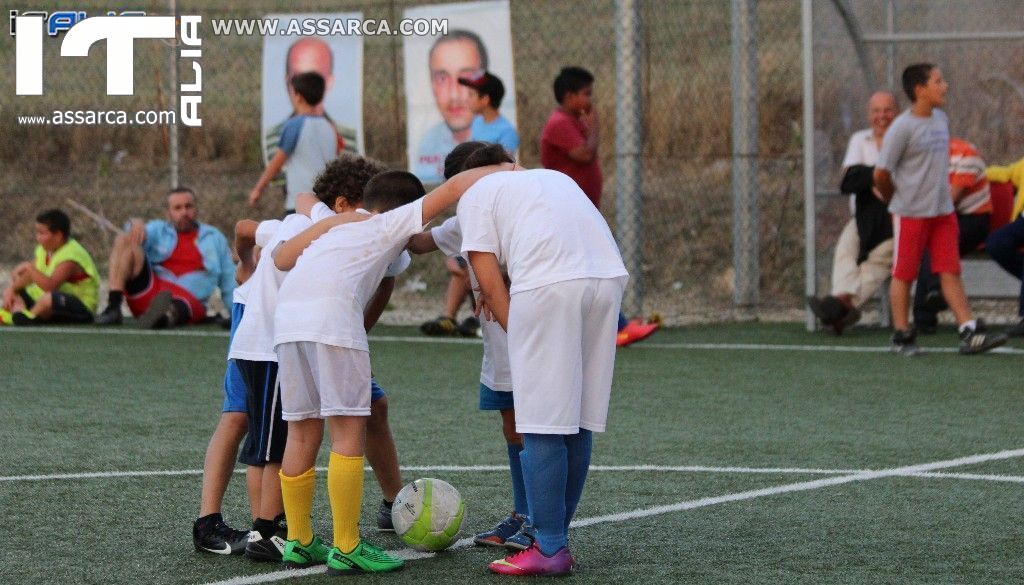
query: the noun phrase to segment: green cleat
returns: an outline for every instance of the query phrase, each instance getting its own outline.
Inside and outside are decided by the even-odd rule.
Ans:
[[[298,569],[326,563],[331,549],[322,543],[320,539],[315,536],[309,545],[301,545],[298,540],[287,540],[282,556],[282,560],[287,568]]]
[[[342,553],[338,547],[331,548],[327,558],[328,575],[348,575],[360,573],[379,573],[399,570],[405,565],[403,560],[392,556],[380,549],[364,541],[361,541],[351,553]]]

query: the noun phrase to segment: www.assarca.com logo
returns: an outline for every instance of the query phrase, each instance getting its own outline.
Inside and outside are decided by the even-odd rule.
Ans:
[[[134,95],[134,39],[174,39],[180,35],[180,57],[191,62],[195,80],[187,82],[188,74],[183,74],[184,81],[180,85],[180,118],[187,126],[202,126],[199,111],[202,87],[202,70],[199,60],[202,54],[199,26],[202,16],[180,16],[180,27],[173,16],[134,16],[130,17],[99,16],[83,19],[68,30],[61,44],[61,57],[87,57],[91,46],[98,41],[107,40],[106,95]],[[16,23],[16,94],[24,96],[43,95],[43,55],[44,19],[40,16],[18,16]]]

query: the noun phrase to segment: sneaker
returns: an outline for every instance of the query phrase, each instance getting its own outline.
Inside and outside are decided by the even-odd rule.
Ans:
[[[562,547],[550,557],[543,554],[535,543],[529,549],[515,553],[503,559],[495,560],[487,566],[492,572],[505,575],[526,576],[562,576],[567,575],[572,571],[573,563],[573,558],[567,547]]]
[[[43,321],[38,320],[27,311],[20,311],[12,315],[12,323],[16,326],[31,326],[44,324]]]
[[[193,525],[193,541],[195,550],[199,552],[226,555],[241,555],[245,550],[249,535],[247,531],[234,530],[221,519],[214,522],[205,524],[196,519]]]
[[[326,563],[330,548],[323,544],[319,537],[314,537],[310,544],[304,546],[297,540],[287,540],[282,556],[282,560],[287,568],[298,569]]]
[[[898,330],[893,333],[891,340],[891,350],[898,355],[906,357],[911,357],[921,353],[920,347],[916,345],[916,330],[912,327],[908,330]]]
[[[505,546],[507,539],[518,533],[523,526],[526,518],[513,512],[512,514],[496,525],[494,529],[474,535],[473,543],[481,546]]]
[[[504,545],[507,549],[514,550],[525,550],[531,547],[535,541],[536,530],[531,523],[525,523],[517,533],[506,539]]]
[[[175,323],[171,295],[169,291],[161,291],[154,296],[148,308],[137,319],[136,323],[139,329],[160,329],[173,327]]]
[[[630,345],[653,335],[660,327],[660,323],[656,322],[646,322],[641,318],[637,318],[628,322],[618,333],[616,339],[616,347],[624,347]]]
[[[470,316],[457,326],[458,333],[464,337],[478,337],[482,336],[480,329],[480,320],[475,316]]]
[[[326,562],[328,575],[348,575],[362,573],[379,573],[399,570],[405,565],[403,560],[392,556],[380,549],[364,541],[361,541],[351,553],[343,553],[336,547],[330,549]]]
[[[377,527],[379,532],[394,532],[394,526],[392,518],[392,508],[388,506],[386,501],[382,499],[377,512]]]
[[[4,309],[0,309],[0,325],[13,325],[13,318],[12,313]]]
[[[103,326],[120,325],[123,323],[123,316],[120,307],[108,306],[104,311],[95,316],[94,323],[97,325]]]
[[[1003,345],[1008,339],[1006,335],[998,334],[985,333],[983,324],[979,323],[977,327],[973,329],[968,328],[960,332],[959,351],[962,354],[973,354],[982,353]]]
[[[1017,324],[1007,329],[1005,333],[1008,337],[1024,337],[1024,318],[1022,318]],[[1,318],[0,322],[2,322]]]
[[[424,322],[420,327],[421,332],[429,336],[448,336],[457,333],[458,326],[452,318],[444,316],[440,316],[435,319],[430,321]]]
[[[269,538],[262,538],[259,531],[254,530],[249,533],[248,542],[245,547],[244,551],[247,558],[257,561],[261,561],[278,562],[282,561],[287,542],[287,531],[279,530]]]

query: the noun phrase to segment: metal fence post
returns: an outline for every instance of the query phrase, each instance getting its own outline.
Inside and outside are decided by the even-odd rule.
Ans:
[[[732,99],[732,170],[733,212],[733,262],[735,274],[734,303],[739,306],[753,306],[757,305],[760,276],[759,261],[758,183],[758,60],[757,53],[756,0],[731,0],[732,58],[731,75]]]
[[[616,48],[616,212],[618,237],[625,265],[630,274],[630,280],[623,298],[622,312],[629,316],[641,314],[643,305],[642,244],[642,168],[641,164],[642,144],[641,77],[641,20],[638,0],[615,0],[616,24],[615,28]]]
[[[180,112],[179,107],[179,98],[178,43],[176,38],[171,44],[170,61],[170,85],[171,107],[176,113],[170,124],[169,133],[169,167],[170,189],[177,188],[179,184],[179,149],[177,116]],[[175,17],[176,22],[180,22],[180,16],[177,9],[176,0],[169,0],[169,11]]]
[[[813,15],[812,0],[802,0],[802,28],[803,110],[802,130],[803,138],[803,179],[805,234],[804,238],[805,256],[805,292],[808,296],[816,295],[816,254],[815,157],[814,100],[813,71]],[[816,317],[809,309],[805,309],[805,323],[807,331],[814,331],[816,327]]]

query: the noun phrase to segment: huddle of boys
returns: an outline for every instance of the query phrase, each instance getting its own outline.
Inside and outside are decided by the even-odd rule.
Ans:
[[[389,502],[402,484],[385,411],[376,425],[366,330],[376,321],[391,291],[387,280],[407,265],[406,249],[419,254],[435,249],[468,256],[484,327],[485,355],[481,374],[480,409],[501,411],[513,489],[514,511],[493,530],[477,535],[477,544],[509,547],[515,552],[488,565],[494,573],[521,575],[569,574],[575,561],[568,549],[567,529],[583,491],[594,432],[604,431],[611,385],[618,311],[627,274],[605,221],[574,182],[558,172],[517,168],[501,146],[477,142],[460,145],[446,160],[446,182],[427,195],[414,175],[400,171],[356,172],[352,168],[374,166],[359,157],[343,156],[330,164],[315,186],[317,203],[300,197],[296,217],[256,230],[262,249],[246,290],[247,304],[229,351],[245,380],[249,429],[242,462],[264,466],[259,498],[254,500],[254,527],[243,550],[253,558],[280,559],[293,568],[325,563],[329,574],[395,571],[404,562],[360,538],[358,523],[363,487],[363,456],[371,462],[386,497],[379,511],[379,528],[390,528]],[[314,465],[326,421],[330,442],[327,486],[333,521],[333,548],[312,532],[311,515],[316,479]],[[435,216],[458,202],[458,216],[427,232],[422,230]],[[341,191],[324,178],[332,174],[358,178]],[[550,335],[551,318],[557,319],[559,335]],[[227,544],[231,552],[242,552],[239,544]]]

